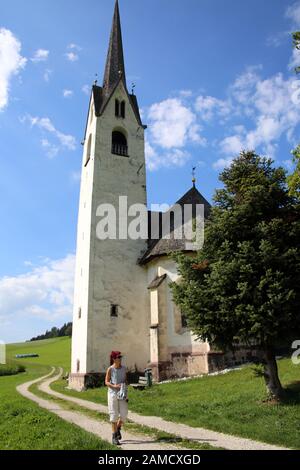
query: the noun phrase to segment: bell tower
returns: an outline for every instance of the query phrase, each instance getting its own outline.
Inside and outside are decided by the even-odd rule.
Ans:
[[[134,204],[142,204],[146,206],[146,185],[144,139],[145,127],[142,123],[136,96],[127,91],[121,28],[118,0],[116,1],[102,88],[94,83],[91,94],[84,141],[78,221],[73,321],[72,352],[72,361],[69,387],[82,389],[99,374],[103,374],[109,365],[109,355],[111,350],[120,350],[124,355],[125,363],[128,369],[143,370],[149,360],[149,337],[150,311],[147,287],[147,275],[144,268],[136,262],[147,247],[147,241],[143,239],[132,240],[126,237],[118,237],[118,226],[116,239],[109,238],[102,240],[97,235],[97,225],[99,221],[100,208],[108,204],[115,208],[118,216],[120,196],[126,196],[128,208]]]

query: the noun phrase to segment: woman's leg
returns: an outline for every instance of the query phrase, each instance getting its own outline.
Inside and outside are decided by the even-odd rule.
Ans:
[[[117,429],[119,430],[127,419],[128,411],[128,406],[127,401],[123,400],[119,400],[119,418],[117,424]]]
[[[118,424],[117,422],[111,422],[112,426],[112,433],[116,433],[117,432]]]
[[[111,426],[112,424],[112,443],[116,445],[120,444],[119,443],[117,437],[117,425],[119,413],[118,405],[118,401],[116,396],[109,394],[108,395],[108,406],[110,418]]]

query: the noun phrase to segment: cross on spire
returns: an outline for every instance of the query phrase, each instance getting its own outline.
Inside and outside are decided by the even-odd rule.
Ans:
[[[193,186],[195,189],[196,181],[196,167],[193,167],[192,170],[192,180]]]

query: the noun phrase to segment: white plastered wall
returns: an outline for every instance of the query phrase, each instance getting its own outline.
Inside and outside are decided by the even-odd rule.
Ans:
[[[146,186],[144,144],[144,130],[137,120],[121,81],[101,116],[92,120],[88,119],[86,142],[91,131],[93,134],[91,159],[83,169],[79,217],[74,309],[74,333],[72,359],[72,373],[76,372],[77,359],[80,359],[80,372],[104,372],[109,364],[109,354],[112,349],[120,350],[125,356],[125,363],[129,369],[137,368],[141,370],[146,367],[149,360],[149,335],[150,311],[146,269],[138,265],[137,261],[146,248],[146,240],[99,240],[96,236],[96,227],[100,219],[95,214],[100,203],[109,203],[118,208],[120,196],[128,196],[128,206],[138,203],[146,205]],[[129,157],[111,154],[112,130],[121,130],[127,136]],[[115,117],[115,99],[124,100],[126,104],[126,119]],[[111,304],[118,305],[118,318],[110,317]],[[76,318],[79,305],[82,309],[81,319]],[[81,240],[83,230],[88,238]],[[86,207],[81,208],[86,199]]]

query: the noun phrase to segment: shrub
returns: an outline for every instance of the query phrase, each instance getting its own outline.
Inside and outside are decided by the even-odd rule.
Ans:
[[[0,376],[5,376],[16,375],[16,374],[25,372],[26,370],[25,366],[20,364],[8,364],[4,365],[0,365]]]

